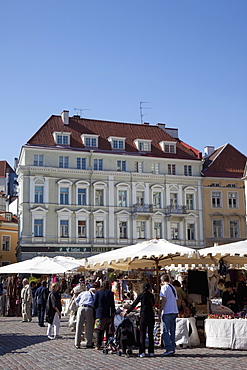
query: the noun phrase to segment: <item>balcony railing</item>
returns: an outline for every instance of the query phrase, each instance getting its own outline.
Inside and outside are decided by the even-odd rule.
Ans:
[[[168,214],[186,214],[187,212],[187,206],[178,205],[178,206],[171,205],[166,207],[165,208],[165,213]]]
[[[152,213],[153,211],[153,204],[138,204],[138,203],[133,205],[133,212],[139,212],[148,213]]]

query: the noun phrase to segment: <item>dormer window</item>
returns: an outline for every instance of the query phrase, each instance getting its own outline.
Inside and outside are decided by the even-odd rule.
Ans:
[[[82,136],[81,134],[82,141],[84,145],[84,146],[89,147],[98,147],[98,135],[94,135],[84,134]]]
[[[71,133],[65,132],[67,133],[59,132],[54,132],[53,134],[54,140],[57,145],[70,145],[70,137]]]
[[[151,140],[136,139],[134,142],[136,146],[139,151],[144,151],[146,152],[151,151]]]
[[[161,147],[163,152],[166,153],[176,153],[176,143],[174,142],[162,141],[159,143]]]
[[[111,144],[112,149],[123,149],[124,151],[125,147],[125,138],[119,137],[114,137],[110,136],[112,137],[108,137],[108,140]]]

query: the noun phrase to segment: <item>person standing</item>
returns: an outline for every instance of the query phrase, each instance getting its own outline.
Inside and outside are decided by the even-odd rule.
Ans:
[[[76,305],[79,306],[77,311],[76,322],[75,345],[76,348],[80,348],[80,344],[81,340],[82,330],[84,322],[86,322],[86,338],[87,342],[86,344],[86,348],[93,348],[92,337],[93,339],[94,321],[94,306],[95,288],[90,288],[89,291],[85,291],[79,294],[79,295],[75,300]]]
[[[36,290],[35,297],[35,302],[37,302],[38,312],[38,323],[40,327],[44,327],[44,320],[46,304],[48,298],[49,292],[47,287],[47,283],[46,281],[42,281],[41,286]]]
[[[131,312],[135,308],[139,302],[141,302],[140,323],[140,338],[139,357],[145,357],[145,347],[146,331],[148,327],[148,337],[149,343],[148,352],[150,357],[154,357],[154,339],[153,335],[154,325],[154,309],[153,311],[154,303],[154,296],[151,291],[151,286],[148,282],[143,285],[143,292],[139,294],[135,301],[132,304],[128,310],[126,311],[125,316]]]
[[[62,308],[61,301],[61,296],[59,293],[59,287],[58,283],[52,283],[51,290],[51,291],[48,297],[46,307],[46,321],[48,322],[47,335],[49,339],[53,339],[60,338],[62,337],[59,335],[60,325],[60,321]],[[54,337],[52,337],[52,327],[54,331]]]
[[[32,295],[31,314],[33,318],[35,316],[37,315],[37,302],[36,304],[35,294],[38,287],[35,281],[32,281],[30,284]]]
[[[116,310],[115,309],[114,296],[110,289],[110,284],[108,280],[103,281],[102,289],[96,292],[95,297],[94,305],[96,312],[96,316],[94,328],[97,333],[97,343],[95,349],[99,350],[102,344],[104,334],[105,330],[106,332],[107,341],[110,335],[109,331],[109,327],[113,324],[113,318]]]
[[[23,286],[22,290],[21,291],[22,312],[23,322],[32,322],[31,311],[32,293],[31,288],[28,282],[28,278],[24,278],[22,282]]]
[[[169,275],[161,275],[161,284],[162,286],[160,292],[161,301],[160,310],[160,316],[162,317],[163,331],[162,336],[164,347],[167,350],[164,352],[164,356],[167,356],[175,354],[175,341],[176,319],[178,315],[177,298],[176,290],[169,282]]]

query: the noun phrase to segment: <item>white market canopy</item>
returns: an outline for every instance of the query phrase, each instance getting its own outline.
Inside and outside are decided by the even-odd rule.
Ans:
[[[63,260],[62,262],[45,256],[46,257],[35,257],[32,259],[7,265],[7,266],[0,267],[0,274],[24,273],[33,274],[55,274],[64,273],[71,270],[77,269],[81,265],[73,261],[69,263],[69,260],[65,261]]]
[[[247,239],[245,240],[227,244],[224,244],[217,246],[201,249],[199,251],[201,257],[210,258],[217,263],[222,259],[229,265],[232,265],[236,267],[246,267],[247,261]]]
[[[195,249],[185,247],[171,243],[164,239],[154,239],[152,240],[146,241],[100,254],[87,258],[86,263],[86,267],[89,269],[99,269],[103,267],[109,267],[115,269],[123,270],[143,268],[148,268],[161,266],[163,267],[169,264],[186,264],[190,265],[198,262],[199,255]]]

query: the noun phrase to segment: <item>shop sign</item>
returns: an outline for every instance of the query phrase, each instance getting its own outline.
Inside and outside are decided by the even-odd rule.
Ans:
[[[91,247],[56,247],[56,251],[63,252],[91,252]]]

